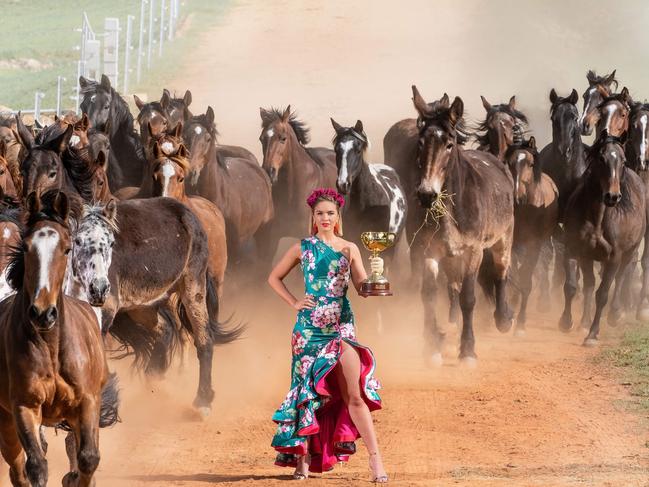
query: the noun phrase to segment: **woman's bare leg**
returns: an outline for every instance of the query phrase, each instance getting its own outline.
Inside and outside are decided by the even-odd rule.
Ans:
[[[343,399],[348,408],[350,415],[364,442],[370,456],[370,465],[374,477],[382,477],[385,473],[370,412],[361,395],[360,384],[361,363],[358,354],[353,348],[343,341],[339,363],[335,370],[337,380]]]
[[[294,473],[294,478],[301,474],[304,478],[308,477],[309,473],[310,460],[310,456],[308,453],[298,457],[297,462],[297,466]]]

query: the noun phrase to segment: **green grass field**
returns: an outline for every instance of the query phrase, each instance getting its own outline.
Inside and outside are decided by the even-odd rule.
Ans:
[[[4,7],[3,26],[4,42],[0,43],[0,104],[15,109],[33,109],[35,91],[46,93],[41,106],[45,108],[55,108],[57,76],[65,76],[63,106],[72,109],[75,101],[70,98],[74,93],[76,82],[79,51],[74,48],[80,45],[82,14],[85,10],[95,33],[103,31],[104,17],[118,17],[121,26],[119,61],[121,74],[123,67],[126,21],[127,15],[135,15],[133,45],[137,47],[140,10],[140,0],[3,0]],[[142,81],[138,87],[135,82],[136,50],[132,51],[130,92],[154,90],[161,91],[162,84],[172,76],[185,51],[206,27],[215,25],[232,2],[228,0],[181,0],[179,28],[189,20],[181,35],[168,44],[165,39],[163,58],[158,58],[158,45],[154,44],[151,71],[143,70]],[[160,14],[161,0],[155,0],[156,19]],[[159,39],[159,31],[156,23],[154,38]],[[148,5],[145,11],[145,24],[148,24]],[[28,59],[31,64],[35,67],[29,68],[24,66]],[[123,88],[120,80],[118,88]]]

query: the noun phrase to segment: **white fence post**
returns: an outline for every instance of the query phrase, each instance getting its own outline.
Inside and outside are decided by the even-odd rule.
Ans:
[[[141,78],[141,74],[142,58],[144,54],[143,50],[144,30],[144,22],[145,8],[146,0],[141,0],[140,16],[139,29],[138,48],[137,55],[137,67],[136,80],[139,85]]]
[[[36,92],[35,94],[34,105],[34,120],[40,122],[41,100],[44,98],[45,94],[41,92]]]
[[[56,113],[57,117],[61,117],[61,113],[62,105],[61,107],[62,93],[62,82],[66,80],[64,77],[59,75],[57,78],[57,86],[56,107]]]
[[[126,39],[125,42],[124,63],[123,86],[123,90],[124,94],[128,94],[128,87],[131,55],[130,55],[132,48],[132,25],[135,18],[133,15],[127,15]]]
[[[118,86],[118,74],[119,70],[118,66],[119,56],[119,19],[107,17],[104,22],[104,28],[105,32],[104,36],[103,63],[103,72],[110,80],[113,87]]]
[[[160,18],[159,29],[159,50],[158,54],[160,58],[163,52],[164,32],[165,27],[165,23],[164,18],[165,20],[166,0],[161,0]]]
[[[154,10],[155,6],[155,0],[149,0],[150,4],[149,13],[149,24],[148,35],[147,58],[147,69],[151,69],[151,59],[153,39]]]

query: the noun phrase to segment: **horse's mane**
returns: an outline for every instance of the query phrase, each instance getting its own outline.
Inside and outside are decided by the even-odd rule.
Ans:
[[[306,124],[306,123],[298,119],[295,112],[291,112],[289,116],[288,122],[293,129],[300,144],[307,145],[310,140],[310,130]],[[274,107],[272,107],[268,110],[264,110],[261,112],[262,124],[262,128],[265,129],[269,127],[269,125],[278,120],[282,119],[284,111]]]
[[[96,166],[82,159],[77,151],[69,147],[62,158],[63,164],[71,182],[81,197],[86,201],[92,200],[93,196],[93,177],[96,170]]]
[[[508,147],[504,157],[507,161],[516,150],[526,150],[532,155],[534,163],[532,167],[533,171],[534,180],[537,184],[540,182],[542,177],[543,171],[539,158],[539,153],[537,147],[530,147],[529,139],[527,140],[522,140],[521,142],[515,143]]]
[[[489,144],[488,131],[488,123],[493,116],[497,113],[506,113],[518,121],[520,121],[523,126],[527,127],[528,123],[528,119],[523,113],[507,104],[500,104],[496,105],[492,105],[488,111],[484,120],[475,127],[474,137],[480,146],[485,146]]]
[[[164,160],[169,160],[177,164],[187,175],[191,170],[191,166],[189,160],[185,157],[180,156],[177,154],[169,156],[164,155],[153,161],[153,167],[157,167],[158,163],[162,162]]]
[[[611,75],[611,73],[601,76],[597,75],[594,70],[589,70],[586,75],[589,85],[604,84]],[[614,90],[617,90],[618,86],[618,81],[613,77],[610,82],[615,84]]]
[[[79,225],[80,226],[86,221],[91,219],[95,219],[99,220],[110,228],[115,234],[119,233],[119,228],[118,224],[117,217],[110,219],[105,216],[104,212],[105,204],[87,204],[83,206],[83,215]]]

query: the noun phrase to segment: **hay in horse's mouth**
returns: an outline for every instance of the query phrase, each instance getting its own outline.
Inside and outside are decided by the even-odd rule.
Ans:
[[[413,244],[417,235],[423,227],[434,223],[436,226],[435,232],[439,227],[439,222],[444,216],[448,216],[454,223],[456,223],[450,212],[450,205],[453,205],[453,198],[454,194],[450,194],[446,190],[442,190],[433,201],[430,207],[426,209],[425,217],[421,225],[413,235],[413,237],[409,245],[409,249]]]

